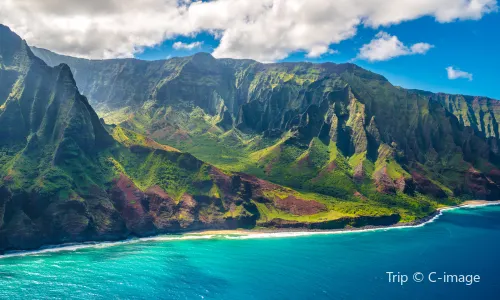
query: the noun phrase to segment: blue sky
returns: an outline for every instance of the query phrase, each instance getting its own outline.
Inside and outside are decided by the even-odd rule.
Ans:
[[[432,91],[484,96],[500,99],[500,13],[493,13],[484,16],[479,20],[467,20],[448,23],[437,23],[433,17],[425,17],[391,26],[374,29],[361,26],[354,37],[329,46],[339,52],[334,54],[325,54],[317,58],[308,58],[305,52],[294,52],[286,58],[278,61],[299,61],[322,62],[328,61],[338,63],[352,61],[362,67],[383,75],[394,84],[407,88],[414,88]],[[414,55],[400,56],[388,60],[371,62],[360,59],[355,59],[363,45],[369,43],[375,36],[381,30],[399,38],[402,43],[409,45],[420,42],[425,42],[435,46],[422,55]],[[204,32],[192,37],[181,37],[166,41],[157,47],[147,48],[143,52],[136,55],[137,58],[148,60],[162,59],[173,56],[183,56],[192,54],[200,51],[213,52],[220,42],[211,35]],[[462,78],[449,80],[445,68],[451,66],[473,74],[473,80]],[[183,49],[173,49],[173,44],[178,41],[188,44],[196,41],[203,42],[202,46],[191,50]]]

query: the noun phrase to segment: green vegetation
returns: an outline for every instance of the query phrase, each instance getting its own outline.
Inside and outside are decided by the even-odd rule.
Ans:
[[[470,136],[447,116],[444,110],[448,110],[459,118],[459,122],[492,136],[497,131],[495,102],[487,99],[412,91],[394,87],[384,78],[353,65],[293,63],[265,65],[249,60],[217,60],[206,54],[160,62],[136,62],[128,60],[97,62],[61,56],[36,48],[36,53],[53,62],[65,62],[78,71],[76,81],[87,83],[82,88],[107,121],[147,135],[159,143],[172,146],[225,170],[252,174],[279,184],[305,191],[311,191],[344,199],[352,199],[357,192],[365,197],[402,199],[397,194],[401,192],[410,197],[420,194],[429,201],[446,202],[442,195],[453,198],[497,197],[500,193],[498,186],[486,184],[489,174],[497,169],[488,145],[481,136]],[[132,87],[128,77],[115,74],[115,70],[119,69],[132,76],[147,68],[144,76],[136,77]],[[471,165],[483,175],[475,178],[477,184],[467,180]],[[103,76],[114,79],[112,86],[100,81]],[[116,102],[118,94],[127,96],[124,101]],[[103,94],[104,87],[111,88],[111,93]],[[475,188],[476,184],[487,187],[483,190]],[[149,99],[140,99],[150,94]],[[400,205],[398,201],[388,201]]]
[[[37,248],[44,243],[123,238],[131,234],[145,235],[194,229],[292,225],[325,227],[410,222],[430,215],[439,207],[456,204],[470,198],[495,199],[500,197],[500,157],[496,150],[498,141],[497,104],[489,99],[411,91],[394,87],[383,77],[350,64],[321,64],[299,63],[262,64],[249,60],[216,59],[205,53],[163,61],[115,60],[94,61],[61,56],[42,49],[33,49],[41,58],[57,66],[52,68],[33,55],[26,43],[5,27],[0,26],[0,158],[0,249]],[[93,107],[108,124],[104,125]]]

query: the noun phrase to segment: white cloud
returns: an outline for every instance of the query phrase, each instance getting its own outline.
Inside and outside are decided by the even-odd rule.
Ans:
[[[409,47],[405,45],[399,40],[397,36],[392,36],[386,32],[380,31],[371,42],[362,46],[358,55],[358,58],[370,61],[382,61],[391,59],[400,56],[419,54],[424,54],[434,46],[426,43],[417,43]]]
[[[306,55],[306,57],[311,58],[315,58],[319,57],[324,54],[330,54],[330,55],[339,53],[338,52],[338,51],[333,49],[329,49],[329,47],[325,45],[321,45],[321,46],[312,47]]]
[[[470,73],[453,68],[455,67],[450,66],[446,68],[447,72],[448,79],[453,80],[460,78],[465,78],[472,82],[473,78],[473,75]]]
[[[425,43],[419,42],[421,43],[417,43],[411,46],[410,50],[411,54],[424,54],[429,50],[435,46]]]
[[[202,42],[197,41],[197,42],[190,43],[176,42],[174,43],[172,47],[177,50],[183,49],[188,50],[193,50],[193,49],[201,47],[201,45],[204,43]]]
[[[218,57],[251,58],[263,61],[272,61],[284,58],[294,51],[304,51],[314,57],[325,53],[331,45],[353,37],[359,25],[378,28],[426,16],[432,17],[439,22],[449,22],[467,19],[479,19],[484,15],[497,9],[497,0],[301,0],[222,0],[202,1],[180,0],[64,0],[1,0],[0,11],[0,21],[11,28],[33,45],[50,49],[64,54],[94,58],[129,57],[147,47],[156,45],[167,39],[172,39],[179,35],[192,37],[203,31],[216,35],[220,42],[213,54]]]

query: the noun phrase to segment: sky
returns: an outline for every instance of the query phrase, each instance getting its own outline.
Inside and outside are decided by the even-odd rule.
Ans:
[[[216,57],[249,58],[264,62],[298,61],[343,63],[350,62],[385,76],[395,85],[432,91],[485,96],[500,99],[500,58],[500,16],[497,0],[219,0],[203,1],[181,0],[65,0],[2,0],[0,7],[0,21],[25,38],[29,44],[49,49],[61,54],[98,59],[132,57],[148,60],[165,59],[176,56],[190,55],[202,51],[211,53]]]

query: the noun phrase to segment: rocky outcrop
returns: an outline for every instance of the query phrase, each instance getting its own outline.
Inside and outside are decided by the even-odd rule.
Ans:
[[[387,167],[383,167],[378,171],[374,174],[374,181],[378,192],[386,194],[395,194],[398,189],[398,185],[396,180],[396,182],[388,175],[387,171]]]
[[[412,177],[414,181],[415,185],[415,190],[423,194],[430,195],[431,195],[437,198],[442,198],[446,197],[446,193],[438,186],[432,182],[424,176],[416,172],[412,172]]]
[[[278,197],[275,201],[277,208],[290,213],[294,215],[309,215],[316,214],[322,211],[326,211],[326,206],[323,204],[313,200],[304,200],[293,196],[289,196],[283,199]]]
[[[500,116],[500,102],[497,100],[485,97],[445,94],[447,93],[433,93],[417,90],[412,90],[410,91],[424,96],[431,100],[439,103],[452,114],[456,116],[460,123],[464,126],[470,127],[482,135],[487,138],[496,138],[491,141],[499,139],[500,138],[499,133],[498,120]]]
[[[465,187],[469,193],[473,194],[479,199],[491,199],[491,200],[500,198],[500,189],[496,183],[490,178],[485,175],[472,167],[471,167],[466,171],[465,182]]]

